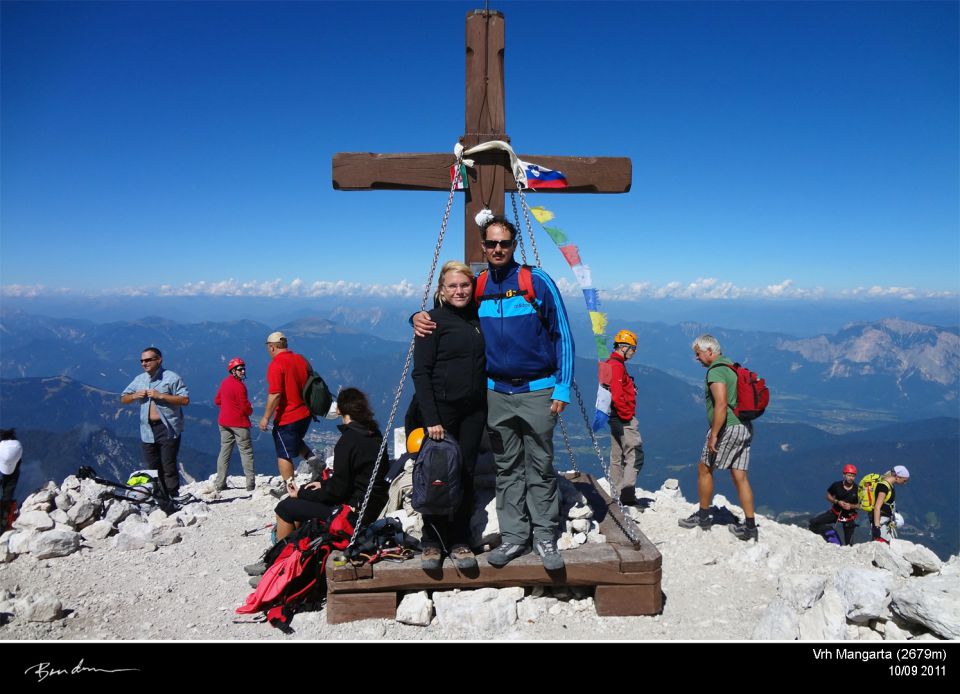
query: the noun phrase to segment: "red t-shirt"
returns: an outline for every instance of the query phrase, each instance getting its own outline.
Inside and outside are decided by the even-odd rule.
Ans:
[[[220,413],[217,424],[228,427],[235,427],[250,428],[249,416],[252,412],[252,407],[249,401],[245,384],[231,375],[223,380],[215,397],[215,404],[220,407]]]
[[[276,424],[281,426],[295,422],[310,416],[310,412],[302,398],[302,391],[308,376],[308,365],[305,358],[291,351],[287,350],[276,354],[270,364],[267,371],[268,391],[270,395],[280,393],[280,398],[275,417]]]

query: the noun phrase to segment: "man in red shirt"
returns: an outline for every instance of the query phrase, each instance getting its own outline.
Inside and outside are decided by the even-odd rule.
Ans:
[[[311,414],[302,398],[302,391],[308,377],[309,366],[305,358],[288,349],[287,339],[282,332],[276,331],[267,336],[266,346],[272,360],[267,370],[268,396],[263,416],[258,424],[262,432],[267,430],[271,416],[275,415],[274,426],[272,431],[278,458],[278,470],[284,481],[283,489],[294,479],[293,459],[299,455],[306,461],[314,457],[313,452],[303,442],[311,420]]]
[[[611,410],[609,422],[611,430],[611,456],[610,477],[611,495],[619,494],[621,504],[636,505],[635,487],[637,474],[643,466],[644,454],[636,416],[636,385],[626,369],[625,362],[633,357],[637,349],[637,335],[629,330],[621,330],[614,336],[614,349],[607,361],[611,371]]]
[[[255,487],[254,457],[250,434],[250,423],[249,416],[253,410],[249,401],[246,387],[243,382],[246,377],[245,361],[236,356],[228,364],[228,376],[223,380],[215,397],[215,404],[221,408],[218,420],[221,438],[221,448],[217,464],[217,475],[214,486],[218,492],[226,489],[226,478],[230,459],[235,443],[239,449],[242,467],[245,475],[247,491],[252,491]]]

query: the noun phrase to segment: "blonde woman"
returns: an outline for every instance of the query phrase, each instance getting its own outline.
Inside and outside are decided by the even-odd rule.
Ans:
[[[478,565],[470,547],[470,518],[473,508],[473,476],[479,446],[486,420],[485,344],[479,326],[474,296],[474,276],[469,266],[457,261],[448,261],[442,268],[436,294],[437,307],[428,313],[438,327],[429,335],[415,338],[413,381],[427,436],[438,441],[448,433],[460,444],[462,459],[462,476],[463,500],[458,511],[452,517],[424,515],[422,567],[427,570],[438,569],[442,566],[444,548],[458,569],[473,569]]]

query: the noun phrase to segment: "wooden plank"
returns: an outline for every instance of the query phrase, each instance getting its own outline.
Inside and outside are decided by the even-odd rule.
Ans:
[[[460,575],[447,559],[441,571],[424,572],[417,559],[401,563],[386,562],[374,564],[372,578],[350,579],[348,572],[337,572],[337,567],[327,566],[328,592],[440,589],[544,585],[574,585],[625,584],[659,582],[659,565],[652,573],[643,571],[626,573],[621,570],[621,558],[614,547],[608,544],[586,544],[562,553],[566,566],[563,571],[549,573],[543,568],[541,559],[533,553],[520,558],[499,569],[488,565],[483,554],[478,557],[478,570]]]
[[[659,583],[648,585],[598,585],[594,595],[594,601],[596,612],[599,616],[635,616],[659,614],[662,610],[662,593]]]
[[[342,152],[334,155],[332,170],[333,187],[337,190],[419,190],[450,191],[449,167],[456,161],[451,153],[412,153],[380,154],[365,152]],[[569,184],[566,188],[535,191],[531,195],[582,193],[612,194],[630,192],[632,179],[632,163],[628,157],[586,157],[519,154],[520,159],[565,172]],[[517,190],[512,176],[504,176],[504,188],[507,192]],[[476,186],[475,172],[470,174],[470,186]],[[506,156],[502,155],[475,155],[478,161],[485,156]]]
[[[660,567],[663,560],[659,551],[642,532],[633,519],[624,517],[618,506],[603,490],[592,475],[571,473],[566,476],[586,498],[594,511],[594,518],[600,526],[600,531],[617,550],[622,561],[621,570],[625,572],[652,571]],[[619,524],[628,524],[635,528],[641,545],[636,549]]]
[[[365,619],[396,619],[397,592],[376,592],[374,593],[328,594],[325,611],[328,624],[336,624]]]

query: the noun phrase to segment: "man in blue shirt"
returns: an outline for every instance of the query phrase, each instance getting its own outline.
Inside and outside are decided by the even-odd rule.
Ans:
[[[189,404],[189,394],[179,375],[162,367],[162,353],[155,347],[148,347],[141,354],[140,362],[144,372],[133,379],[121,395],[121,404],[139,403],[140,407],[140,429],[145,465],[150,469],[157,470],[160,482],[174,500],[180,501],[179,489],[180,483],[177,462],[184,422],[181,408]]]
[[[489,268],[482,296],[477,296],[480,326],[485,342],[488,406],[487,424],[497,467],[497,511],[503,543],[487,557],[490,564],[498,568],[535,549],[547,570],[559,570],[565,565],[556,545],[561,519],[557,477],[553,467],[553,435],[558,416],[570,400],[574,360],[574,345],[563,301],[553,280],[539,268],[523,268],[514,260],[517,232],[512,222],[496,216],[481,229],[481,243]],[[436,328],[426,313],[418,313],[413,322],[418,335]],[[530,283],[532,298],[524,285]]]

